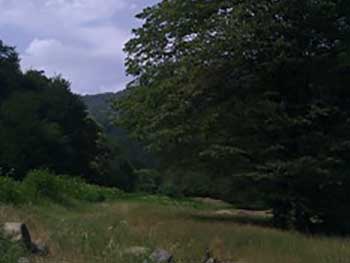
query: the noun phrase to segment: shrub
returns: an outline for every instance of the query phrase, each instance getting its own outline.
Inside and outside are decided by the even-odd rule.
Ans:
[[[165,195],[171,197],[182,197],[182,194],[178,187],[172,183],[168,182],[161,185],[161,187],[159,189],[159,193],[163,195]]]
[[[115,199],[121,196],[123,192],[118,189],[114,188],[109,188],[103,187],[96,185],[88,184],[80,178],[74,177],[62,176],[57,177],[58,184],[62,192],[67,196],[71,198],[83,201],[94,202],[100,202],[108,200]]]
[[[151,193],[153,194],[157,192],[160,182],[160,175],[158,171],[149,169],[142,169],[137,171],[136,170],[137,182],[136,187],[136,191],[140,192]]]
[[[0,176],[0,202],[15,204],[27,202],[37,202],[47,200],[62,203],[73,199],[88,202],[99,202],[116,199],[122,196],[123,192],[119,189],[102,187],[101,186],[88,184],[80,178],[65,176],[60,176],[45,169],[34,170],[28,173],[22,183],[16,181],[8,177]]]
[[[63,199],[63,195],[62,188],[59,181],[54,173],[52,173],[48,170],[34,170],[29,172],[23,181],[22,186],[23,192],[27,198],[33,201],[37,201],[43,199],[48,199],[56,201],[60,201]]]
[[[16,204],[22,201],[20,189],[20,183],[19,183],[12,179],[8,177],[0,176],[0,202],[7,203],[14,203]]]

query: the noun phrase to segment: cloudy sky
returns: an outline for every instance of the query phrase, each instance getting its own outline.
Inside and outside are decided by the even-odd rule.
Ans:
[[[73,92],[84,94],[92,94],[123,89],[129,78],[125,77],[123,45],[131,36],[130,30],[140,24],[133,16],[145,7],[154,4],[159,0],[0,0],[0,39],[9,45],[16,47],[21,56],[22,69],[38,69],[43,70],[49,75],[61,74],[72,82],[72,88]]]

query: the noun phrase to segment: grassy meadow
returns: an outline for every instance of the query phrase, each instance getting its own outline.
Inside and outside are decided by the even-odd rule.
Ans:
[[[46,242],[50,248],[50,256],[45,258],[33,258],[33,262],[102,263],[114,263],[143,262],[144,256],[136,256],[126,253],[127,248],[138,246],[146,247],[151,250],[160,247],[172,252],[177,262],[189,263],[194,262],[201,262],[206,248],[210,248],[218,259],[241,263],[350,263],[350,241],[346,239],[321,237],[309,237],[296,233],[279,231],[268,226],[269,217],[261,213],[245,213],[221,203],[211,204],[190,200],[174,200],[163,197],[126,196],[116,201],[108,201],[100,203],[72,203],[68,206],[54,203],[38,205],[27,204],[20,207],[5,205],[0,205],[0,222],[19,221],[27,223],[31,230],[34,240],[40,240]],[[19,248],[8,246],[7,251],[0,256],[0,263],[9,263],[16,262],[16,257],[24,253]]]

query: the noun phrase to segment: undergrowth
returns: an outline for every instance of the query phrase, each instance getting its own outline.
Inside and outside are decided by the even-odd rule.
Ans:
[[[95,185],[88,184],[81,179],[76,177],[71,177],[63,175],[57,175],[47,170],[35,170],[28,173],[28,174],[22,182],[19,182],[9,177],[0,176],[0,203],[11,204],[22,204],[33,203],[52,202],[66,204],[73,200],[76,200],[90,202],[99,202],[118,199],[124,194],[122,191],[116,188],[107,188]]]

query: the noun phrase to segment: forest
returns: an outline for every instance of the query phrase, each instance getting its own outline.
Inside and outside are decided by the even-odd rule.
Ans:
[[[15,203],[19,200],[9,187],[25,187],[24,194],[34,184],[38,193],[51,195],[58,188],[76,199],[100,201],[119,197],[122,193],[168,196],[170,198],[211,198],[233,204],[242,209],[272,211],[272,226],[311,234],[318,233],[343,236],[350,233],[350,6],[347,0],[242,0],[238,1],[224,0],[164,0],[145,9],[136,16],[142,23],[132,31],[133,36],[123,48],[126,54],[125,69],[132,80],[122,92],[85,96],[74,94],[71,90],[71,83],[62,76],[48,77],[42,70],[21,70],[19,53],[15,49],[0,40],[0,202]],[[104,186],[114,190],[104,195]],[[48,174],[58,178],[51,180]],[[73,185],[80,189],[75,193]]]

